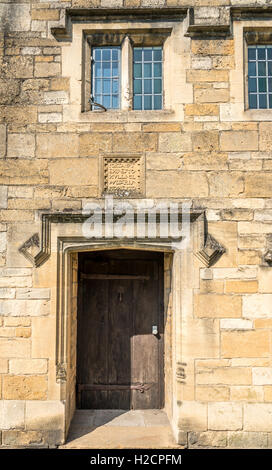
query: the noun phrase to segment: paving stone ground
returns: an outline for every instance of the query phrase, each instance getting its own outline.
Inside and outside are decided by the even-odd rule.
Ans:
[[[72,421],[67,441],[65,445],[59,447],[63,449],[80,449],[84,448],[97,449],[123,449],[144,448],[159,449],[182,448],[175,442],[167,416],[162,410],[77,410]]]

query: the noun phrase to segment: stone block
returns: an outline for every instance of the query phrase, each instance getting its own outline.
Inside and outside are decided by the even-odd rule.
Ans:
[[[260,125],[259,129],[260,133],[260,151],[266,151],[271,152],[272,148],[272,123],[270,122],[261,122]]]
[[[26,339],[0,338],[0,357],[4,359],[6,358],[10,359],[11,358],[29,358],[30,356],[31,349],[31,345],[30,341]]]
[[[24,412],[25,404],[23,401],[15,400],[2,400],[0,403],[0,429],[5,430],[15,428],[24,428],[24,423],[25,414]]]
[[[243,193],[244,189],[244,176],[241,172],[211,172],[209,175],[209,179],[210,195],[214,197],[238,197]]]
[[[267,402],[272,402],[272,385],[267,385],[263,387],[264,391],[264,401]]]
[[[0,124],[0,158],[1,158],[5,157],[6,153],[6,126],[4,124]]]
[[[47,378],[44,376],[24,376],[15,375],[13,376],[3,376],[3,399],[12,400],[46,400],[47,396]]]
[[[61,73],[60,72],[60,64],[55,62],[37,62],[35,63],[34,72],[34,76],[37,77],[52,77],[56,76]]]
[[[131,133],[113,133],[113,152],[124,152],[128,153],[130,152],[137,153],[147,151],[157,151],[157,142],[158,138],[156,133],[141,133],[133,132]],[[97,136],[98,139],[101,139],[102,137]],[[108,135],[107,140],[109,139],[110,135]],[[94,135],[94,141],[96,138]]]
[[[2,76],[5,78],[9,78],[13,79],[17,78],[21,79],[25,79],[33,77],[33,57],[27,56],[6,56],[2,64]]]
[[[179,428],[185,431],[207,431],[207,404],[194,401],[183,401],[180,408],[180,414],[178,424]]]
[[[266,403],[265,404],[259,403],[249,403],[244,405],[244,431],[267,432],[271,432],[272,428],[272,404]]]
[[[221,150],[226,151],[239,151],[258,150],[258,131],[223,131],[220,136],[220,142]]]
[[[226,282],[225,289],[227,293],[254,293],[258,292],[258,281],[254,281],[254,280],[250,281],[228,280]]]
[[[48,370],[48,364],[46,359],[11,359],[9,362],[9,370],[10,374],[21,375],[26,375],[31,374],[29,375],[42,374],[46,374]]]
[[[268,357],[270,353],[270,340],[269,331],[263,330],[251,331],[231,331],[222,332],[221,337],[221,350],[223,358],[237,358],[241,357],[248,358],[255,358]]]
[[[198,152],[202,151],[204,152],[208,151],[209,152],[213,152],[218,150],[219,137],[218,132],[210,131],[205,131],[203,132],[197,132],[193,134],[193,143],[194,151]]]
[[[244,367],[215,367],[204,371],[206,370],[201,370],[196,377],[196,381],[198,385],[251,385],[251,372],[250,368]]]
[[[243,412],[242,405],[235,403],[220,402],[216,403],[208,403],[208,429],[211,430],[225,431],[236,430],[241,430],[243,425]]]
[[[201,170],[219,170],[228,168],[227,155],[228,154],[216,152],[208,152],[204,151],[202,152],[186,153],[181,155],[179,163],[179,167],[185,170],[194,170],[192,171]],[[200,141],[197,142],[200,144]]]
[[[4,28],[8,28],[9,31],[14,31],[18,32],[29,31],[30,29],[30,23],[31,19],[30,14],[30,4],[10,3],[0,3],[0,25]]]
[[[228,82],[229,78],[229,76],[228,71],[222,70],[188,70],[186,75],[187,77],[187,82],[190,83],[195,83],[197,84],[201,82],[208,82],[212,83],[215,82]]]
[[[242,302],[240,296],[230,295],[206,294],[197,294],[194,298],[194,314],[199,318],[234,318],[241,317]]]
[[[18,157],[31,158],[35,156],[35,139],[34,135],[28,134],[8,134],[8,148],[7,157],[9,158],[13,157],[18,158]]]
[[[268,318],[272,316],[272,294],[254,294],[248,295],[243,297],[243,316],[247,318]]]
[[[192,150],[192,146],[191,137],[189,134],[185,133],[163,133],[159,135],[159,152],[186,152]]]
[[[146,175],[146,197],[154,198],[167,197],[206,197],[208,194],[208,186],[206,176],[203,172],[192,172],[186,171],[182,172],[174,171],[148,171]]]
[[[36,431],[25,431],[9,430],[7,431],[3,431],[2,437],[3,445],[6,446],[10,446],[11,448],[22,447],[31,447],[40,446],[44,444],[43,437],[43,433]]]
[[[59,401],[27,401],[26,404],[26,430],[41,430],[45,431],[64,430],[64,412],[65,408],[63,403]]]
[[[37,160],[33,161],[29,160],[22,160],[16,161],[16,165],[14,165],[14,162],[9,160],[0,160],[0,184],[21,184],[25,185],[46,184],[48,183],[48,179],[47,162],[44,160]]]
[[[272,385],[272,368],[270,367],[253,367],[252,370],[252,375],[253,385]]]
[[[111,152],[112,148],[112,133],[87,133],[85,134],[81,134],[79,140],[79,153],[81,157],[85,157],[95,155],[93,156],[97,156],[101,153],[107,153]],[[137,147],[134,147],[134,152]]]
[[[98,185],[98,159],[93,157],[91,158],[68,158],[49,161],[50,184],[53,185],[69,186],[74,184],[81,185]]]
[[[224,39],[208,40],[192,40],[192,54],[213,55],[234,55],[234,42],[232,39],[228,40]]]
[[[263,400],[263,394],[262,387],[246,386],[232,386],[231,389],[231,393],[230,398],[232,401],[255,402],[262,402]]]
[[[36,9],[38,10],[32,9],[31,16],[32,20],[49,21],[58,21],[60,16],[60,10],[58,9],[49,9],[44,8],[40,9]]]
[[[189,447],[216,447],[214,448],[226,447],[227,443],[227,434],[228,433],[219,431],[219,432],[208,431],[206,432],[193,432],[189,433],[189,437],[188,441]]]
[[[23,338],[27,338],[31,337],[31,328],[23,328],[19,327],[21,328],[16,328],[15,335],[17,337]]]
[[[11,299],[15,298],[15,289],[9,288],[0,288],[0,299]]]
[[[240,319],[223,319],[221,320],[220,321],[220,329],[227,329],[244,330],[253,329],[253,322],[252,320]]]
[[[268,442],[268,438],[267,433],[257,432],[244,432],[246,431],[240,432],[228,432],[228,447],[238,449],[252,449],[267,448]]]
[[[42,316],[50,314],[50,302],[47,300],[33,300],[35,299],[27,300],[22,299],[14,300],[5,300],[1,302],[0,309],[0,314],[6,316],[32,316],[30,317],[37,316]]]
[[[219,114],[219,110],[217,105],[213,104],[186,104],[185,107],[185,115],[190,116],[216,116]]]
[[[44,92],[43,101],[44,104],[49,105],[57,105],[68,104],[69,100],[68,93],[65,91],[59,90],[61,91],[52,91]]]
[[[79,153],[79,139],[77,134],[69,134],[71,133],[63,134],[56,134],[50,133],[50,138],[48,138],[48,134],[37,134],[37,158],[53,158],[74,157],[78,157]]]
[[[2,253],[6,251],[7,245],[7,236],[6,232],[0,232],[0,253]],[[1,279],[0,282],[0,286],[2,287],[6,287],[2,285],[1,284]]]
[[[216,89],[212,87],[208,87],[210,88],[204,88],[196,89],[195,92],[195,98],[196,102],[203,103],[221,103],[228,102],[229,98],[229,90],[227,89]]]
[[[266,172],[257,172],[253,173],[245,173],[245,184],[244,197],[272,197],[272,182],[271,178],[270,173]]]
[[[272,272],[271,267],[260,267],[259,274],[259,292],[262,293],[271,293],[272,289]]]
[[[16,291],[16,298],[19,299],[42,299],[49,300],[50,298],[50,289],[44,288],[22,288],[18,288]]]
[[[223,386],[216,386],[212,385],[214,386],[196,386],[196,400],[201,402],[220,401],[228,401],[230,396],[230,392],[229,387]]]

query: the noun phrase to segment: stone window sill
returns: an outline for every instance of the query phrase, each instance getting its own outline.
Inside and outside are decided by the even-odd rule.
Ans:
[[[172,110],[142,110],[138,111],[130,110],[132,111],[118,110],[119,111],[111,110],[105,111],[107,112],[91,111],[83,112],[81,115],[81,120],[93,122],[113,122],[111,123],[120,122],[142,122],[149,121],[156,122],[174,120],[175,116],[175,112]]]

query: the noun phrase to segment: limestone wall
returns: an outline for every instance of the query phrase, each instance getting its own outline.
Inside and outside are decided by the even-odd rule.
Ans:
[[[190,358],[184,379],[188,386],[175,397],[178,420],[185,446],[272,447],[272,268],[264,258],[272,246],[272,110],[245,110],[243,42],[243,28],[272,28],[272,13],[267,9],[265,20],[259,12],[243,19],[232,16],[231,7],[270,6],[270,0],[197,0],[189,2],[182,0],[79,0],[55,2],[33,1],[7,2],[0,3],[0,336],[0,433],[2,446],[54,446],[63,441],[65,427],[71,416],[65,407],[61,384],[56,379],[56,313],[57,259],[55,252],[41,267],[36,267],[18,250],[28,239],[41,230],[41,214],[45,212],[80,212],[86,200],[101,197],[101,157],[105,154],[140,154],[144,161],[145,198],[191,200],[194,208],[205,210],[209,233],[226,248],[226,253],[209,269],[197,261],[193,281],[193,307],[186,322],[192,326],[181,339],[181,347]],[[168,57],[175,53],[176,83],[168,61],[169,89],[165,91],[173,110],[138,113],[131,111],[99,114],[95,117],[80,110],[81,70],[81,55],[72,46],[82,33],[83,26],[74,25],[74,40],[62,42],[51,35],[51,28],[65,27],[65,8],[117,7],[141,7],[153,8],[170,7],[195,7],[194,25],[230,26],[229,33],[219,37],[207,37],[187,35],[188,17],[175,30],[176,36],[168,46]],[[75,331],[75,309],[76,285],[74,281],[71,331]],[[29,243],[27,250],[34,256],[39,250],[37,245]],[[75,370],[70,370],[69,381],[74,384]],[[182,298],[180,304],[185,312],[187,299]],[[73,409],[74,397],[71,393],[69,410]],[[168,379],[168,396],[173,388]],[[167,344],[166,354],[170,351],[173,345]],[[169,322],[168,329],[176,327]]]

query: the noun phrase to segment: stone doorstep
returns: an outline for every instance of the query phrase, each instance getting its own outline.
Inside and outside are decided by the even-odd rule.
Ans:
[[[76,410],[71,426],[89,427],[92,426],[98,427],[99,426],[138,426],[160,426],[164,425],[168,426],[169,422],[166,414],[160,410]]]

